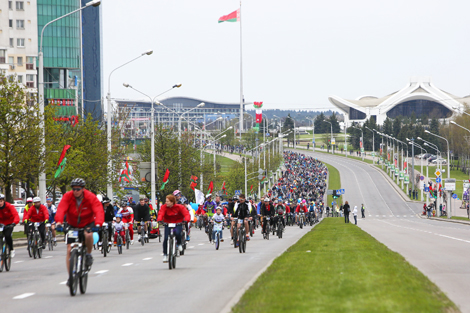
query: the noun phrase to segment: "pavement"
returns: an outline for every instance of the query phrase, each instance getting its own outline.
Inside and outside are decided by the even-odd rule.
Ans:
[[[177,259],[176,269],[169,271],[167,263],[162,263],[162,244],[154,239],[143,247],[137,242],[119,256],[115,247],[105,259],[97,250],[93,251],[94,263],[88,281],[87,294],[71,297],[65,284],[67,277],[65,262],[65,244],[61,242],[54,251],[45,250],[42,259],[32,259],[27,254],[26,248],[17,248],[11,271],[0,273],[0,300],[2,312],[26,312],[32,310],[54,312],[83,312],[87,311],[104,312],[134,312],[152,309],[169,312],[228,312],[243,293],[267,267],[272,261],[312,228],[308,226],[302,230],[298,227],[287,227],[282,239],[272,236],[269,241],[262,239],[259,229],[247,244],[247,252],[242,254],[225,240],[218,251],[210,244],[203,230],[192,229],[192,237],[185,255]],[[225,228],[224,236],[229,238],[229,232]]]
[[[358,217],[358,226],[391,249],[401,254],[410,263],[416,267],[432,281],[464,312],[470,312],[470,299],[467,292],[470,288],[470,268],[467,263],[470,258],[470,225],[443,222],[419,217],[422,210],[422,203],[415,201],[405,201],[406,197],[399,193],[377,168],[360,161],[327,154],[302,151],[336,167],[340,171],[341,181],[341,188],[346,190],[342,200],[348,201],[352,209],[357,205],[359,213],[362,203],[366,209],[364,219]],[[350,218],[354,221],[351,213]]]

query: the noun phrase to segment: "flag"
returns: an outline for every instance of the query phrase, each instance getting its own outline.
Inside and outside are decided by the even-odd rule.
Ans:
[[[160,189],[161,190],[163,190],[168,181],[170,172],[167,168],[164,176],[162,185]]]
[[[119,178],[119,182],[123,181],[122,180],[123,177],[125,182],[130,182],[131,180],[131,178],[130,177],[127,169],[125,169],[121,171],[121,174]]]
[[[213,187],[214,189],[213,185],[213,181],[211,181],[208,188],[208,194],[213,192]]]
[[[254,107],[257,109],[261,109],[263,105],[263,102],[254,102]]]
[[[190,187],[194,192],[196,185],[197,187],[197,181],[198,177],[191,175],[191,182]]]
[[[237,9],[237,10],[227,15],[225,15],[219,18],[218,23],[227,22],[236,22],[240,21],[240,9]]]
[[[194,189],[195,193],[195,195],[196,203],[197,203],[201,205],[203,205],[205,200],[204,193],[201,191],[197,189]]]
[[[253,185],[251,185],[250,190],[250,194],[253,194]]]
[[[257,109],[256,112],[256,123],[258,124],[262,122],[262,111],[261,109]]]
[[[55,174],[54,178],[58,178],[60,176],[64,169],[66,164],[66,160],[68,160],[64,157],[61,163],[60,164],[60,165]]]
[[[224,194],[227,195],[226,189],[225,186],[225,182],[224,180],[222,187],[222,189]]]
[[[72,146],[68,145],[65,145],[63,148],[60,158],[58,162],[58,166],[60,166],[61,165],[62,161],[64,158],[68,149]]]

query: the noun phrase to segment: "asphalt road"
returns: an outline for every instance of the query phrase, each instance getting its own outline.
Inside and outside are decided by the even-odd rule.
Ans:
[[[287,227],[283,238],[271,237],[269,241],[262,239],[258,229],[252,239],[247,244],[247,253],[241,254],[226,240],[217,252],[203,231],[192,229],[192,237],[185,255],[177,259],[176,269],[169,271],[167,263],[162,263],[162,244],[152,240],[143,247],[137,242],[119,256],[115,247],[105,259],[97,250],[93,252],[94,262],[88,281],[87,294],[71,297],[65,283],[67,276],[65,264],[65,243],[60,243],[55,251],[44,251],[42,259],[31,259],[27,254],[26,248],[18,248],[12,263],[12,271],[0,273],[0,306],[2,312],[27,312],[33,310],[40,312],[135,312],[139,311],[196,312],[220,312],[229,305],[245,286],[277,256],[308,232],[312,228]],[[229,233],[225,229],[223,235],[227,238]]]
[[[351,211],[356,205],[358,209],[358,226],[373,236],[392,250],[397,252],[404,256],[411,264],[415,266],[446,293],[451,300],[464,312],[470,312],[470,298],[467,293],[470,288],[470,226],[448,222],[423,219],[418,216],[422,210],[422,203],[406,202],[390,184],[384,176],[370,165],[352,159],[320,153],[306,152],[331,165],[339,170],[341,178],[341,188],[345,189],[344,201],[348,201],[351,206]],[[360,218],[360,209],[362,203],[366,209],[365,219]],[[349,218],[354,222],[352,213]]]

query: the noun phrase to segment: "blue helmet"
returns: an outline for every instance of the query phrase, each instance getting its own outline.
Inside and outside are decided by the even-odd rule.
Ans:
[[[121,218],[122,220],[122,214],[118,213],[117,215],[116,213],[116,218]]]

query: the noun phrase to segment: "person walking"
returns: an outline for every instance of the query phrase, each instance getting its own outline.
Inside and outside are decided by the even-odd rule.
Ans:
[[[350,207],[348,203],[348,201],[346,201],[343,207],[344,215],[345,219],[345,223],[349,223],[349,219]]]
[[[362,218],[365,218],[365,208],[363,204],[361,206],[361,210]]]
[[[353,210],[353,214],[355,222],[355,225],[357,225],[357,212],[358,214],[357,206],[355,206]]]

